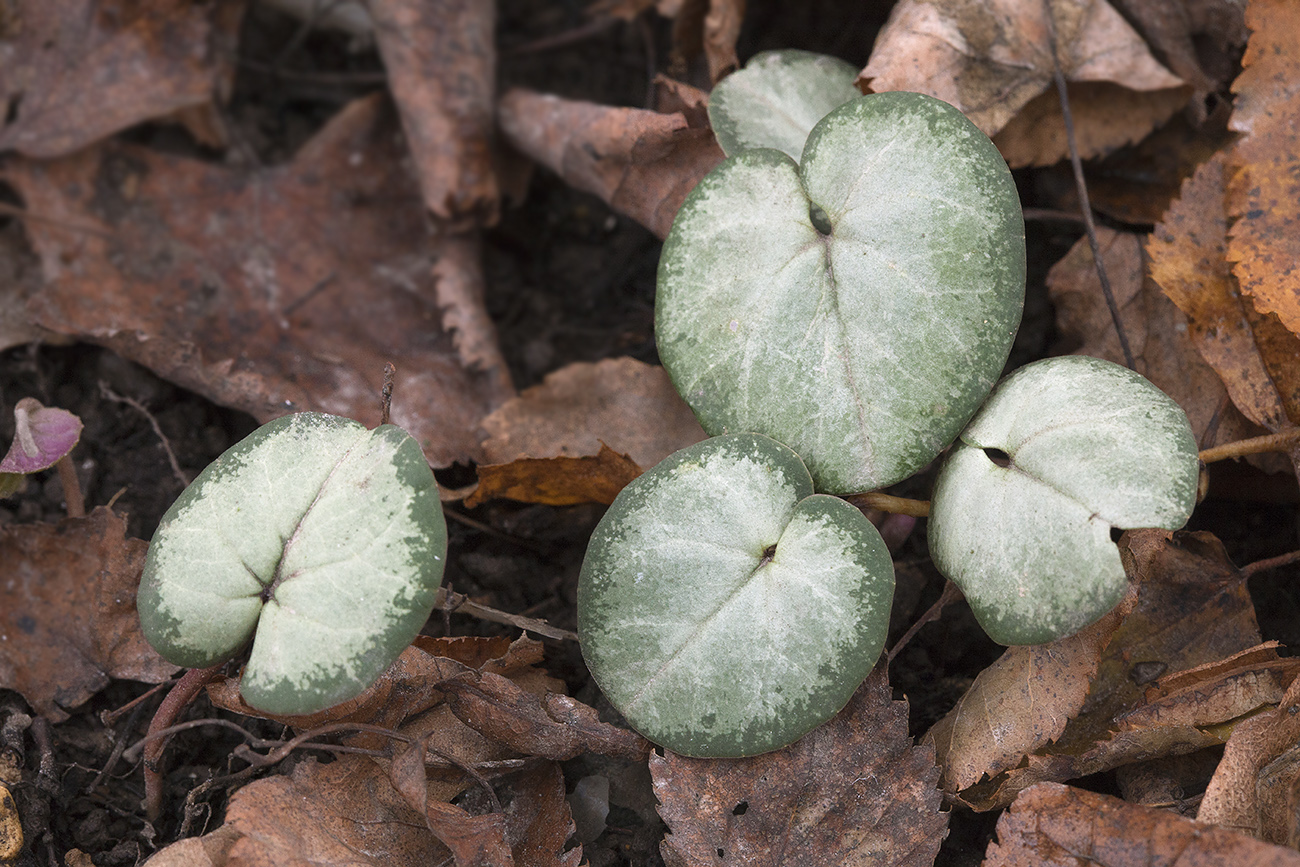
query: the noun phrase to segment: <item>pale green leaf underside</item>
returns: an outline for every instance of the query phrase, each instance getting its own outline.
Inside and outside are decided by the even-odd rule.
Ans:
[[[1185,414],[1175,402],[1138,374],[1099,359],[1073,355],[1027,365],[1002,382],[962,435],[936,481],[928,535],[935,565],[962,589],[979,621],[991,637],[1003,644],[1039,644],[1066,637],[1100,618],[1123,596],[1127,580],[1109,530],[1148,527],[1181,528],[1195,505],[1198,466],[1196,444]],[[1006,452],[1011,466],[997,466],[984,449]]]
[[[838,106],[861,95],[854,85],[858,69],[838,58],[799,50],[764,51],[751,58],[743,69],[735,71],[716,85],[710,95],[708,112],[711,126],[723,152],[729,156],[746,149],[771,148],[782,151],[796,161],[800,158],[808,135],[818,121]]]
[[[823,118],[809,137],[801,168],[776,150],[745,151],[725,161],[697,186],[679,212],[661,256],[656,313],[656,338],[664,366],[708,433],[759,431],[793,448],[806,462],[820,492],[845,493],[884,486],[911,475],[951,442],[987,394],[1005,362],[1021,311],[1024,285],[1023,221],[1011,176],[991,142],[950,105],[918,94],[888,93],[855,99]],[[832,230],[823,236],[809,216],[812,202],[824,212]]]
[[[196,479],[166,514],[149,548],[138,604],[146,637],[163,656],[180,665],[203,668],[231,657],[252,639],[253,649],[241,683],[243,698],[256,708],[273,713],[311,713],[354,696],[383,671],[418,632],[430,612],[445,562],[446,531],[433,477],[416,442],[391,424],[372,431],[354,421],[317,413],[303,413],[270,422],[225,453]]]
[[[893,589],[892,562],[875,528],[853,507],[836,498],[812,494],[811,479],[796,454],[768,438],[750,433],[711,439],[674,454],[623,490],[593,535],[582,570],[578,599],[579,631],[586,663],[608,698],[640,733],[678,753],[701,756],[733,756],[759,754],[792,742],[840,710],[872,667],[883,647]]]

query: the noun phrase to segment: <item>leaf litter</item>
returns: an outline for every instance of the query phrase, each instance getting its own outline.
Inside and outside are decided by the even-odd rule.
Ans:
[[[647,351],[629,359],[618,334],[568,368],[506,366],[516,344],[537,340],[488,257],[537,234],[531,256],[571,243],[568,271],[635,221],[662,237],[685,194],[721,158],[704,113],[709,86],[759,48],[783,47],[802,25],[753,3],[607,2],[572,20],[540,4],[500,4],[495,27],[528,48],[513,56],[494,41],[490,5],[388,1],[372,6],[377,54],[348,54],[297,23],[284,33],[269,82],[301,98],[340,70],[383,71],[396,106],[343,85],[316,114],[325,124],[268,159],[249,155],[250,127],[230,101],[238,52],[253,51],[271,13],[228,2],[183,9],[158,0],[88,18],[69,0],[48,56],[32,50],[54,21],[34,5],[0,21],[4,63],[0,220],[22,212],[29,268],[6,314],[12,364],[35,334],[97,343],[219,403],[265,419],[302,407],[341,412],[374,424],[384,361],[397,365],[393,418],[419,437],[431,462],[477,492],[457,532],[465,552],[447,574],[475,602],[520,595],[564,622],[592,507],[543,504],[606,502],[635,474],[703,436]],[[955,689],[949,715],[931,728],[896,691],[878,670],[837,718],[782,752],[735,761],[660,756],[614,716],[563,642],[543,644],[445,613],[365,695],[316,717],[262,721],[239,700],[236,667],[210,685],[203,713],[245,732],[201,758],[177,735],[169,812],[158,836],[119,795],[118,848],[52,813],[39,769],[60,762],[67,782],[109,758],[109,731],[82,710],[113,708],[174,673],[139,640],[131,603],[144,545],[102,504],[83,520],[38,507],[48,476],[1,513],[3,625],[4,731],[0,781],[15,790],[30,846],[66,863],[126,863],[158,849],[155,864],[435,863],[500,864],[656,863],[949,863],[986,854],[988,864],[1126,862],[1124,852],[1212,863],[1296,863],[1295,634],[1264,642],[1250,590],[1269,572],[1233,565],[1297,548],[1294,526],[1269,538],[1220,520],[1229,548],[1208,532],[1131,531],[1120,543],[1131,582],[1130,606],[1057,645],[1014,649],[983,670],[948,656],[963,626],[946,614],[913,645]],[[1298,16],[1285,2],[1158,4],[987,0],[940,6],[900,0],[863,64],[863,86],[944,93],[991,133],[1014,167],[1057,164],[1066,149],[1053,78],[1053,47],[1066,77],[1083,157],[1106,156],[1186,113],[1186,148],[1132,148],[1130,177],[1166,173],[1145,201],[1110,194],[1119,223],[1099,239],[1140,369],[1186,408],[1203,447],[1297,425],[1287,127],[1296,112],[1287,43]],[[1055,302],[1058,320],[1024,330],[1063,340],[1017,346],[1027,359],[1069,351],[1120,357],[1087,246],[1078,243],[1033,290]],[[1295,490],[1265,482],[1278,463],[1253,456],[1242,486],[1209,497],[1244,496],[1248,515],[1295,515]],[[521,158],[541,165],[525,195],[554,203],[545,221],[501,235]],[[1002,810],[996,842],[949,839],[947,809]],[[1056,228],[1077,202],[1042,173],[1030,197]],[[1235,142],[1201,126],[1233,77]],[[1126,797],[1171,807],[1160,811],[1058,783],[1089,784],[1108,773]],[[523,264],[515,294],[551,292],[554,270]],[[924,543],[913,534],[894,545],[901,568],[924,575]],[[160,32],[191,49],[185,64],[168,67]],[[570,801],[600,816],[576,837]],[[558,48],[516,37],[556,33],[574,27]],[[852,29],[819,7],[821,32]],[[591,76],[600,50],[625,62]],[[620,94],[613,85],[632,66],[641,80]],[[120,728],[122,746],[142,731],[139,719]],[[21,707],[55,724],[52,741]],[[534,75],[556,58],[570,74]]]

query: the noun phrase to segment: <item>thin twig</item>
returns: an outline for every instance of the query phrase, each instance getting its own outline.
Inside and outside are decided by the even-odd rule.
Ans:
[[[392,395],[394,386],[395,366],[392,362],[385,362],[383,373],[383,383],[381,391],[381,425],[390,424]]]
[[[861,509],[869,508],[888,513],[908,515],[915,517],[928,517],[930,513],[930,501],[898,497],[880,492],[869,492],[850,495],[845,498],[853,505]]]
[[[919,630],[924,626],[939,619],[942,609],[949,604],[963,598],[963,594],[957,586],[950,580],[946,582],[939,598],[904,634],[895,645],[887,654],[887,664],[892,662],[895,657],[905,648]]]
[[[1237,441],[1202,450],[1199,454],[1200,460],[1207,464],[1230,458],[1238,458],[1254,454],[1287,451],[1300,442],[1300,427],[1290,430]]]
[[[99,383],[99,388],[102,396],[109,400],[126,404],[139,412],[146,418],[160,442],[167,458],[174,476],[179,482],[182,489],[188,487],[190,481],[182,470],[168,439],[165,435],[153,414],[140,402],[128,396],[119,395],[110,388],[102,379]]]
[[[1065,77],[1060,64],[1056,46],[1057,36],[1054,18],[1049,0],[1042,0],[1047,22],[1048,36],[1053,64],[1054,77],[1062,110],[1071,164],[1076,184],[1083,219],[1098,278],[1117,334],[1127,368],[1136,370],[1135,361],[1120,317],[1120,313],[1102,260],[1081,160],[1079,155]]]
[[[551,625],[542,620],[516,615],[476,603],[462,594],[450,592],[445,588],[439,588],[435,602],[435,609],[451,612],[461,612],[488,621],[512,626],[544,636],[552,639],[578,641],[577,634]]]
[[[1294,551],[1285,554],[1253,562],[1244,566],[1239,570],[1246,579],[1258,573],[1300,562],[1300,551]]]

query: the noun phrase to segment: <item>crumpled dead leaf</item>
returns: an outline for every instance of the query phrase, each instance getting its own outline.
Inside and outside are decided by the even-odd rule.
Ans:
[[[5,10],[5,22],[0,27],[0,57],[4,57],[4,75],[0,80],[0,151],[12,150],[34,158],[50,159],[65,156],[137,123],[207,106],[229,86],[234,54],[227,50],[242,18],[243,0],[195,4],[181,0],[146,0],[134,3],[94,3],[87,0],[18,0]]]
[[[1042,781],[1065,781],[1155,757],[1180,754],[1224,743],[1223,734],[1189,725],[1158,726],[1122,731],[1119,718],[1146,703],[1146,687],[1166,673],[1182,671],[1220,660],[1261,644],[1253,605],[1240,573],[1228,559],[1221,543],[1209,533],[1173,533],[1162,530],[1129,530],[1121,540],[1121,552],[1129,578],[1137,584],[1138,602],[1116,631],[1103,655],[1082,711],[1070,721],[1055,743],[1028,756],[1024,764],[961,792],[958,799],[979,811],[1004,807],[1027,787]]]
[[[142,541],[125,537],[126,520],[101,505],[84,518],[67,518],[55,525],[37,524],[0,527],[0,563],[4,564],[5,581],[0,581],[0,687],[18,691],[38,713],[57,723],[68,719],[68,710],[80,705],[115,678],[160,684],[179,669],[161,658],[148,644],[140,630],[134,601],[148,545]]]
[[[1239,411],[1252,422],[1275,433],[1300,423],[1300,368],[1294,361],[1300,354],[1300,340],[1274,316],[1260,313],[1255,299],[1243,296],[1228,261],[1227,217],[1224,196],[1228,165],[1223,154],[1202,165],[1184,185],[1181,196],[1170,208],[1147,242],[1152,278],[1189,319],[1188,336],[1200,354],[1217,373]],[[1291,460],[1300,465],[1298,450]]]
[[[783,750],[745,759],[691,759],[668,752],[650,757],[650,767],[659,809],[671,832],[660,845],[666,865],[744,865],[795,864],[817,867],[888,864],[927,867],[932,863],[947,832],[948,813],[942,812],[931,748],[913,745],[907,734],[906,702],[894,702],[883,671],[871,673],[841,714]]]
[[[1013,166],[1051,164],[1067,154],[1053,80],[1054,70],[1049,21],[1042,0],[991,0],[979,3],[932,3],[925,0],[902,0],[894,9],[858,79],[859,86],[874,91],[910,90],[930,94],[959,108],[991,138],[1007,129],[1008,133],[999,143]],[[1088,85],[1069,89],[1080,153],[1086,158],[1144,136],[1185,103],[1191,90],[1158,62],[1132,27],[1104,0],[1050,0],[1056,35],[1056,53],[1068,83]],[[1015,130],[1008,126],[1021,113],[1025,116]]]
[[[426,206],[436,215],[460,229],[497,222],[499,191],[492,164],[493,100],[495,89],[495,4],[468,0],[372,0],[366,5],[374,25],[375,38],[415,164]]]
[[[515,88],[506,92],[499,101],[496,118],[503,136],[511,146],[560,175],[571,187],[598,195],[618,211],[638,221],[661,238],[666,237],[675,214],[689,191],[724,158],[710,128],[693,126],[689,115],[605,106]]]
[[[1300,680],[1294,680],[1276,707],[1243,720],[1234,727],[1219,764],[1202,800],[1196,819],[1234,829],[1266,841],[1287,846],[1292,845],[1300,828],[1295,810],[1297,803],[1296,787],[1300,782]],[[1280,758],[1288,759],[1267,771]]]
[[[219,403],[247,411],[263,422],[291,411],[313,409],[349,416],[371,425],[379,422],[379,390],[385,361],[397,365],[393,421],[414,435],[435,467],[478,458],[477,424],[494,406],[493,376],[464,370],[450,337],[439,331],[424,210],[412,189],[394,116],[381,95],[351,103],[302,148],[289,165],[246,172],[166,155],[125,144],[108,144],[56,162],[10,161],[0,172],[22,195],[28,208],[58,222],[27,220],[27,232],[42,261],[48,286],[28,304],[35,320],[47,328],[100,343]]]
[[[1261,314],[1275,314],[1291,333],[1300,334],[1300,237],[1300,179],[1295,170],[1295,121],[1300,112],[1300,60],[1292,49],[1300,42],[1300,7],[1289,0],[1252,0],[1246,7],[1246,25],[1252,31],[1242,63],[1244,70],[1232,86],[1235,98],[1230,128],[1245,135],[1230,149],[1226,210],[1231,225],[1227,255],[1241,288]]]
[[[598,455],[603,444],[615,452],[627,455],[640,469],[650,468],[676,451],[707,438],[688,405],[678,395],[664,369],[629,358],[574,363],[547,375],[541,384],[528,389],[482,420],[482,429],[489,435],[482,445],[485,461],[494,464],[506,464],[521,458],[572,457]]]
[[[1237,867],[1293,867],[1300,864],[1300,853],[1254,840],[1231,830],[1188,820],[1169,811],[1130,804],[1116,798],[1054,783],[1041,783],[1023,792],[997,823],[998,840],[990,845],[983,863],[986,867],[1078,867],[1083,864],[1103,864],[1107,867],[1146,867],[1177,864],[1181,867],[1217,867],[1230,863]]]
[[[572,505],[584,503],[611,504],[622,488],[642,473],[642,469],[626,455],[617,453],[602,443],[600,452],[594,456],[539,458],[521,458],[510,463],[481,465],[477,468],[478,485],[465,501],[466,507],[473,508],[485,501],[496,498],[551,505]]]
[[[1122,620],[1137,600],[1132,587],[1127,598],[1098,622],[1076,634],[1047,645],[1009,647],[997,661],[982,671],[954,708],[928,731],[921,742],[936,747],[936,761],[942,772],[940,787],[950,791],[965,789],[986,776],[992,777],[1019,764],[1025,755],[1054,741],[1083,706],[1103,653]]]
[[[1202,448],[1243,439],[1263,432],[1231,408],[1223,409],[1225,390],[1221,379],[1194,346],[1195,328],[1190,328],[1186,317],[1145,274],[1141,236],[1097,227],[1098,244],[1129,344],[1137,363],[1137,370],[1176,401],[1188,415],[1194,436]],[[1066,255],[1051,268],[1046,281],[1057,315],[1058,331],[1075,352],[1123,364],[1125,360],[1102,290],[1088,241],[1081,237]],[[1268,466],[1278,469],[1276,460]],[[1213,437],[1205,437],[1213,427]]]

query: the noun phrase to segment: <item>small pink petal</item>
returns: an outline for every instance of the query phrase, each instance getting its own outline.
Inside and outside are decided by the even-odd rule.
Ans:
[[[26,474],[49,468],[70,452],[79,440],[83,424],[75,414],[59,408],[47,408],[33,398],[22,398],[14,409],[16,434],[8,452],[0,463],[0,472]]]

